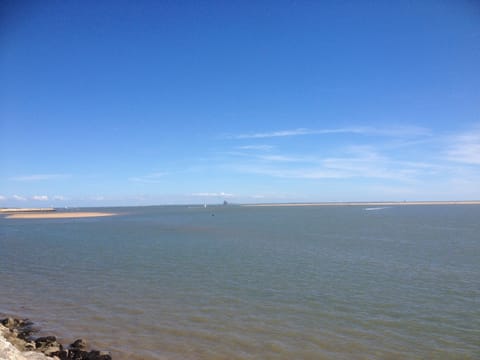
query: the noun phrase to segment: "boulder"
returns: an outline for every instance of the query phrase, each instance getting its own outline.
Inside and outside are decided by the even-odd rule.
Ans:
[[[55,336],[45,336],[36,338],[31,335],[39,330],[33,328],[33,323],[27,319],[19,319],[8,317],[0,320],[0,335],[3,335],[10,344],[18,349],[39,359],[41,358],[40,352],[49,357],[61,360],[112,360],[111,354],[107,352],[95,350],[87,351],[87,342],[83,339],[78,339],[69,345],[68,349],[64,349]],[[2,356],[0,352],[0,360]]]
[[[0,323],[8,329],[14,336],[26,341],[30,341],[33,333],[37,331],[34,327],[34,323],[27,319],[20,319],[9,317],[3,319],[1,318]]]
[[[77,339],[71,344],[69,346],[70,349],[79,349],[83,350],[87,348],[87,342],[83,339]]]
[[[46,336],[44,337],[40,337],[35,340],[36,350],[41,352],[48,356],[53,356],[57,353],[61,352],[63,350],[63,346],[59,343],[58,344],[57,340],[55,336]]]
[[[93,350],[91,351],[90,351],[85,359],[86,360],[112,360],[112,359],[111,355],[108,352]]]
[[[68,358],[65,359],[72,360],[82,360],[87,359],[88,354],[89,354],[88,352],[80,349],[72,349],[68,350]]]
[[[9,329],[13,329],[15,326],[16,321],[18,321],[19,320],[10,317],[6,317],[8,318],[2,319],[0,321],[1,324]]]
[[[38,348],[43,347],[48,347],[52,345],[50,344],[58,344],[55,336],[46,336],[44,337],[40,337],[35,340],[36,347]]]

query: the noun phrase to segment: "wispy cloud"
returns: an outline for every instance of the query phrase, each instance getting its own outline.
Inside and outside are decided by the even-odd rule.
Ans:
[[[453,137],[452,141],[447,152],[447,158],[452,161],[457,162],[468,164],[476,165],[480,165],[480,127],[468,133],[461,134],[457,136]]]
[[[260,194],[256,194],[248,196],[253,199],[265,199],[266,197],[266,195]]]
[[[34,195],[33,197],[32,195],[32,200],[39,201],[48,201],[49,199],[47,195]]]
[[[430,129],[414,126],[401,126],[385,128],[365,127],[358,127],[333,128],[329,129],[312,129],[302,128],[264,132],[234,135],[233,138],[240,139],[254,139],[263,138],[286,137],[310,135],[345,134],[349,133],[353,134],[375,136],[397,137],[414,136],[426,136],[431,135]]]
[[[53,195],[53,200],[58,201],[64,201],[68,199],[64,196],[60,195],[55,195],[54,197]]]
[[[286,167],[277,167],[257,165],[246,165],[244,164],[235,166],[234,170],[239,172],[246,173],[269,176],[272,177],[296,179],[336,179],[349,177],[347,175],[339,171],[324,169],[317,167],[306,167],[293,169]]]
[[[158,183],[162,182],[162,178],[168,174],[165,172],[158,172],[154,173],[142,176],[134,177],[129,178],[129,181],[141,183]]]
[[[281,155],[259,155],[258,158],[262,160],[273,162],[302,162],[307,160],[305,159],[296,157]]]
[[[26,198],[22,196],[18,195],[14,195],[11,197],[15,200],[20,201],[26,201]]]
[[[231,161],[232,165],[226,165],[234,171],[282,178],[303,179],[343,179],[354,178],[387,179],[395,181],[412,182],[418,175],[435,172],[436,168],[428,163],[399,161],[380,153],[370,146],[352,146],[339,151],[339,156],[333,157],[327,157],[311,155],[296,156],[282,154],[264,155],[252,154],[249,158],[243,157]]]
[[[284,130],[268,132],[260,133],[245,134],[241,134],[234,136],[234,138],[241,139],[267,138],[278,137],[294,136],[303,135],[307,135],[315,133],[314,131],[308,129],[302,128],[298,128],[300,129],[288,130]]]
[[[234,197],[234,194],[222,192],[200,192],[198,193],[192,193],[191,196],[202,197]]]
[[[0,195],[0,201],[5,201],[7,199],[6,196]]]
[[[355,128],[355,132],[359,134],[375,136],[396,137],[408,137],[406,138],[415,137],[428,137],[432,136],[432,132],[430,129],[418,126],[402,125],[403,126],[379,127],[365,127]]]
[[[266,151],[270,151],[275,148],[274,147],[274,146],[263,144],[265,145],[249,145],[235,147],[238,149],[243,150],[249,150]]]
[[[34,174],[30,175],[25,175],[21,176],[11,177],[10,180],[17,181],[26,181],[24,182],[33,181],[56,180],[65,179],[71,177],[71,175],[69,174]]]

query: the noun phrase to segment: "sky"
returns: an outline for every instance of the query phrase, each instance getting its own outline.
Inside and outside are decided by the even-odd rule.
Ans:
[[[0,207],[47,206],[94,206],[191,204],[287,202],[338,201],[480,200],[480,3],[472,0],[416,1],[123,1],[27,1],[4,0],[0,4]]]

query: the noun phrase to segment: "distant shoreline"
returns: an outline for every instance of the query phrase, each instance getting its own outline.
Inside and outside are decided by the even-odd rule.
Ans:
[[[275,203],[253,204],[246,204],[240,205],[246,207],[290,207],[313,206],[400,206],[423,205],[480,205],[480,201],[405,201],[401,202],[329,202],[307,203]]]
[[[0,214],[11,213],[29,213],[50,212],[54,212],[57,210],[54,208],[48,207],[50,208],[0,208]]]
[[[113,216],[118,215],[114,213],[96,212],[49,212],[45,213],[37,212],[19,212],[17,213],[10,213],[4,218],[9,219],[54,219],[77,218],[83,218],[100,217]]]

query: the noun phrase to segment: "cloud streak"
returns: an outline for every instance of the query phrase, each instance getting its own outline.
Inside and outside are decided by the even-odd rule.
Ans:
[[[237,147],[237,149],[244,150],[251,150],[266,151],[270,151],[275,148],[273,147],[275,146],[267,145],[244,145],[246,146],[241,146]]]
[[[447,156],[448,160],[461,163],[473,165],[480,165],[480,129],[477,129],[472,132],[461,134],[453,138],[453,140],[447,152]]]
[[[437,172],[439,167],[427,163],[411,161],[401,161],[380,153],[370,146],[352,146],[337,152],[344,155],[336,157],[308,155],[296,156],[281,154],[264,155],[260,154],[252,154],[247,158],[243,153],[241,158],[231,160],[231,165],[224,165],[234,171],[242,173],[248,173],[281,178],[300,179],[348,179],[352,178],[371,179],[380,179],[404,182],[410,183],[420,176]]]
[[[312,129],[302,128],[255,133],[234,135],[233,138],[238,139],[255,139],[266,138],[287,137],[311,135],[345,134],[355,134],[367,136],[403,137],[420,136],[427,136],[431,135],[430,130],[425,128],[413,126],[402,126],[400,127],[381,128],[367,127],[352,127],[323,129]]]
[[[234,194],[222,192],[200,192],[198,193],[192,193],[191,196],[200,197],[234,197]]]
[[[158,172],[151,174],[142,176],[134,177],[129,178],[128,180],[132,182],[143,183],[148,184],[161,183],[163,179],[162,178],[168,173],[164,172]]]
[[[33,174],[31,175],[25,175],[21,176],[11,177],[10,180],[17,181],[27,182],[34,181],[57,180],[66,179],[72,176],[69,174]]]
[[[47,195],[34,195],[33,197],[32,195],[32,200],[39,201],[48,201],[49,199]]]
[[[289,130],[284,130],[269,132],[262,133],[242,134],[234,136],[234,138],[239,139],[247,139],[264,138],[281,137],[294,136],[305,135],[309,135],[315,133],[315,131],[310,130],[302,128],[297,128],[299,129]]]

